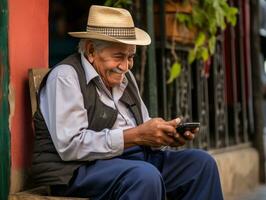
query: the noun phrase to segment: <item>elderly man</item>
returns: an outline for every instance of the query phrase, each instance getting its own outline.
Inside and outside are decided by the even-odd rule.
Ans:
[[[109,199],[156,200],[167,199],[200,200],[223,200],[217,166],[212,157],[202,150],[186,150],[174,151],[164,150],[159,147],[168,146],[176,147],[185,144],[185,140],[192,140],[198,129],[191,132],[187,131],[183,137],[175,129],[181,122],[180,117],[169,121],[159,118],[149,118],[148,112],[140,96],[136,82],[130,70],[133,66],[133,61],[137,45],[147,45],[151,42],[149,35],[144,31],[135,27],[130,13],[124,9],[99,6],[91,6],[88,19],[87,30],[83,32],[70,32],[69,34],[75,37],[81,38],[79,45],[79,53],[70,56],[54,67],[44,79],[40,87],[38,110],[35,114],[34,119],[36,135],[32,169],[36,183],[42,185],[50,185],[53,195],[66,196],[88,197],[92,199]]]

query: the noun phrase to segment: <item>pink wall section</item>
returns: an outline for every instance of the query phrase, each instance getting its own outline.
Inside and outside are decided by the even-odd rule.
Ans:
[[[11,109],[11,162],[12,169],[23,169],[28,167],[30,163],[33,138],[33,135],[31,127],[31,111],[28,84],[28,69],[35,67],[48,67],[48,18],[49,0],[29,0],[25,1],[19,0],[8,0],[9,14],[9,52],[10,78],[10,82],[12,89],[11,93],[14,92],[14,104],[13,117]]]

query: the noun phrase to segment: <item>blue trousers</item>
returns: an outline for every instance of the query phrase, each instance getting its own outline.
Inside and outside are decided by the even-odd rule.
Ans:
[[[126,200],[162,200],[166,199],[185,200],[222,200],[223,198],[218,171],[215,161],[206,151],[191,149],[175,151],[153,151],[147,148],[134,147],[129,149],[121,156],[106,160],[98,160],[90,164],[81,166],[76,172],[68,187],[52,187],[53,193],[65,196],[88,197],[99,200]]]

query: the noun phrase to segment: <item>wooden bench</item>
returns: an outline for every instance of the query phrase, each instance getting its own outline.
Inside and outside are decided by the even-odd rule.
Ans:
[[[47,68],[38,68],[34,69],[30,69],[28,74],[29,78],[29,83],[30,95],[31,101],[32,117],[36,111],[37,107],[37,94],[39,90],[40,84],[45,75],[48,73],[49,69]]]
[[[50,194],[50,188],[48,187],[43,186],[41,187],[40,187],[28,190],[21,192],[19,192],[14,194],[10,194],[9,196],[9,200],[85,200],[85,198],[64,197],[62,197],[49,196]],[[87,197],[86,199],[88,199]]]
[[[88,198],[84,198],[64,197],[59,197],[49,196],[51,195],[50,191],[50,187],[46,186],[30,189],[25,191],[12,194],[9,195],[9,200],[82,200],[86,199],[88,200]],[[50,70],[47,68],[36,68],[34,69],[30,69],[28,74],[29,76],[29,82],[30,94],[31,102],[32,116],[33,116],[37,108],[37,92],[38,94],[40,84],[43,78],[47,73]]]

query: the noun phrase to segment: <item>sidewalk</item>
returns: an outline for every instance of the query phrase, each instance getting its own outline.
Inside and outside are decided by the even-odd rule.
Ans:
[[[257,187],[254,190],[242,195],[234,196],[225,198],[225,200],[266,200],[266,185],[261,185]]]
[[[266,200],[266,184],[262,185],[257,186],[254,190],[253,190],[246,193],[242,195],[235,196],[229,197],[224,199],[227,200]],[[265,156],[266,154],[266,127],[264,127],[264,138],[263,136],[264,141],[265,151]],[[264,109],[265,113],[265,117],[266,115],[266,103],[265,101],[265,107]],[[243,181],[245,181],[244,179]],[[266,163],[265,164],[266,166]]]
[[[230,200],[266,200],[266,183],[265,185],[261,185],[257,187],[253,190],[249,192],[247,192],[247,193],[237,197],[233,197],[233,199],[227,199]],[[264,127],[264,140],[265,152],[265,156],[266,154],[266,127]],[[266,111],[266,109],[263,110]],[[226,198],[225,200],[227,200]],[[266,107],[266,104],[265,105]],[[266,163],[265,164],[266,166]]]

